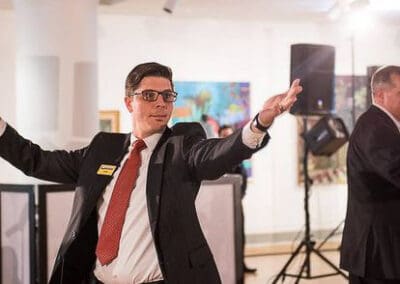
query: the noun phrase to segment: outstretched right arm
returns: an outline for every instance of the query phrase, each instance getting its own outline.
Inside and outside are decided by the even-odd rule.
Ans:
[[[37,178],[50,181],[62,183],[67,183],[71,184],[76,183],[79,175],[79,170],[87,148],[70,152],[62,150],[52,151],[46,151],[40,148],[40,146],[35,144],[19,135],[17,131],[0,119],[0,156],[27,175]]]

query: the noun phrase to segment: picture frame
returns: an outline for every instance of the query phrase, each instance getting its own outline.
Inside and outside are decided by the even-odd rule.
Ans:
[[[208,138],[214,138],[218,137],[218,130],[221,125],[231,125],[235,129],[242,127],[251,119],[250,114],[250,82],[226,81],[174,81],[174,88],[178,95],[178,99],[175,104],[171,120],[172,124],[179,122],[191,122],[196,121],[200,123],[206,132]],[[249,178],[252,176],[252,171],[251,160],[249,159],[242,162]]]
[[[120,132],[120,112],[117,110],[101,110],[99,113],[99,125],[100,131],[109,132]]]

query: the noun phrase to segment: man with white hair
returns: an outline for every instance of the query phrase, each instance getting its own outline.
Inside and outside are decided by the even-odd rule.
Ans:
[[[371,84],[373,104],[358,120],[350,138],[347,159],[348,191],[348,205],[341,249],[341,267],[350,271],[350,284],[367,284],[400,283],[400,216],[399,212],[400,204],[400,66],[384,66],[377,70],[372,77]]]

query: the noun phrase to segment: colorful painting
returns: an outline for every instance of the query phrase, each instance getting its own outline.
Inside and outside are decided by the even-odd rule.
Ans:
[[[336,115],[343,119],[344,123],[345,123],[349,133],[351,133],[354,127],[355,122],[352,117],[352,80],[352,76],[336,76],[335,81],[335,89],[336,99],[335,103],[336,107]],[[354,82],[355,86],[354,90],[355,112],[355,121],[362,113],[368,109],[370,100],[367,97],[367,76],[354,76]]]
[[[174,82],[175,90],[178,94],[178,98],[175,104],[174,112],[172,118],[172,122],[193,121],[201,121],[201,117],[205,114],[215,120],[219,125],[228,124],[238,127],[242,126],[249,120],[250,114],[250,84],[246,82],[187,82],[178,81]]]
[[[235,128],[241,127],[249,121],[250,117],[250,82],[206,82],[184,81],[176,81],[174,84],[175,90],[178,94],[178,98],[175,103],[174,110],[172,117],[172,123],[183,122],[197,121],[201,123],[205,129],[209,138],[217,136],[219,126],[226,124],[231,125]],[[243,162],[249,176],[251,176],[251,163],[248,160]]]
[[[310,152],[308,162],[308,173],[314,184],[346,184],[346,162],[347,144],[346,144],[330,157],[320,156],[314,156]],[[354,127],[352,111],[353,100],[352,95],[352,76],[335,76],[335,114],[343,120],[350,135]],[[354,82],[355,118],[357,119],[369,106],[367,96],[367,76],[354,76]],[[303,139],[300,137],[303,132],[303,118],[297,117],[298,133],[298,178],[300,184],[304,182],[303,164],[304,150]],[[316,116],[307,116],[307,128],[310,129],[322,117]]]

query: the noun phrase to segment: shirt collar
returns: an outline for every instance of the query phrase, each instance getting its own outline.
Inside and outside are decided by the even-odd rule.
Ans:
[[[399,130],[400,132],[400,121],[399,121],[388,111],[382,106],[375,103],[373,105],[380,109],[381,110],[389,116],[395,124]]]
[[[156,146],[160,139],[163,133],[155,133],[143,139],[146,145],[147,149],[149,149],[151,153],[152,152]],[[134,141],[138,140],[139,139],[132,134],[134,133],[131,133],[130,140],[132,145]]]

